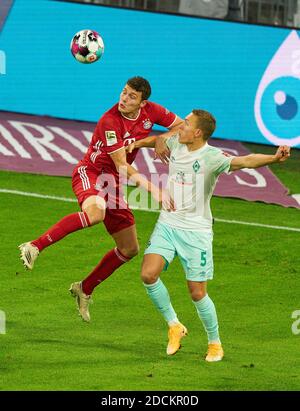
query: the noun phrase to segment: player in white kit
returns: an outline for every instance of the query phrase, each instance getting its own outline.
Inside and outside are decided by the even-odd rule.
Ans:
[[[216,122],[211,114],[203,110],[193,110],[186,118],[184,124],[176,135],[165,139],[169,150],[169,173],[167,186],[175,203],[176,211],[161,211],[159,218],[146,249],[142,266],[141,277],[148,295],[169,325],[167,355],[174,355],[180,347],[182,338],[188,333],[186,327],[180,323],[171,303],[169,294],[160,277],[161,272],[167,269],[174,257],[178,256],[185,272],[188,288],[197,312],[207,333],[208,339],[208,349],[205,359],[210,362],[219,361],[223,358],[224,354],[219,335],[216,310],[213,302],[207,293],[207,280],[213,279],[213,261],[212,242],[213,238],[212,223],[212,216],[210,208],[210,200],[219,175],[223,172],[227,173],[243,168],[255,168],[276,162],[286,161],[290,154],[290,149],[286,146],[279,147],[275,155],[252,154],[245,156],[231,156],[219,149],[209,145],[207,141],[215,130]],[[151,146],[153,137],[149,137],[136,143],[138,147]]]

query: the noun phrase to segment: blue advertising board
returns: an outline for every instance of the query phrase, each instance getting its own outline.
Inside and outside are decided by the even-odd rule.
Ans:
[[[89,121],[95,121],[118,100],[120,91],[129,77],[139,75],[149,79],[153,91],[150,99],[163,105],[183,117],[194,108],[200,108],[210,111],[217,119],[216,137],[266,144],[286,144],[300,147],[300,33],[294,30],[175,15],[46,0],[16,0],[0,34],[0,46],[2,66],[0,77],[0,110],[11,111]],[[70,41],[77,31],[88,28],[100,32],[105,44],[104,56],[98,62],[88,65],[77,62],[70,53]],[[5,60],[5,75],[2,67]]]

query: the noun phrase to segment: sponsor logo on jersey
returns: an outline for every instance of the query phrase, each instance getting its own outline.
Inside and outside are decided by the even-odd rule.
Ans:
[[[175,157],[172,155],[171,154],[170,161],[173,162],[175,161]]]
[[[127,146],[136,141],[135,137],[131,137],[133,138],[128,138],[125,140],[124,141],[124,146]]]
[[[105,134],[107,146],[111,146],[117,143],[117,139],[116,132],[112,130],[110,131],[105,131]]]
[[[183,171],[179,171],[176,175],[177,176],[175,178],[176,182],[183,184],[185,183],[185,173]]]
[[[152,122],[148,119],[146,119],[143,123],[143,128],[146,129],[150,129],[152,126]]]

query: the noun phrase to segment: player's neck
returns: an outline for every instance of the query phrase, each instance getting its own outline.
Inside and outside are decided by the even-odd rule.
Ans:
[[[121,112],[121,114],[124,118],[132,120],[136,120],[139,116],[140,113],[140,109],[137,109],[139,110],[130,113],[126,113],[126,115]]]
[[[195,151],[200,149],[206,145],[206,141],[200,140],[202,141],[197,141],[190,144],[186,144],[188,151]]]

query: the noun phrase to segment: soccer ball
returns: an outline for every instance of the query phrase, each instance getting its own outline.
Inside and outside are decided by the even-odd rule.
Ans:
[[[81,30],[75,34],[71,42],[70,46],[71,52],[75,59],[80,62],[86,64],[92,63],[100,59],[104,51],[104,43],[102,38],[96,31],[90,30]]]

